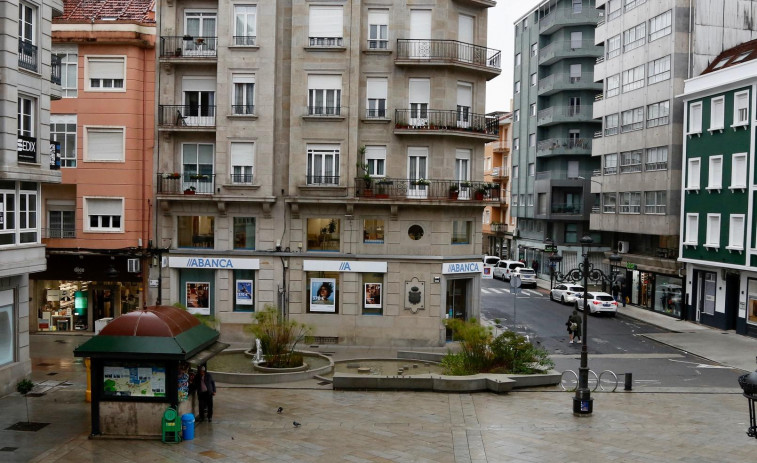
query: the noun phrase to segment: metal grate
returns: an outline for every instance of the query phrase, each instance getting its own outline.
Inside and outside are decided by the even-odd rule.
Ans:
[[[7,430],[18,431],[24,431],[35,432],[40,430],[47,426],[50,423],[28,422],[18,422],[5,429]]]
[[[0,447],[0,452],[12,452],[18,449],[18,447],[2,447],[1,449]]]
[[[338,344],[338,337],[329,337],[316,336],[314,339],[315,343],[320,344]]]

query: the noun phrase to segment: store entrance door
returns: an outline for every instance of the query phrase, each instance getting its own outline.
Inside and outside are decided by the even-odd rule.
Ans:
[[[470,279],[452,279],[447,281],[446,296],[446,314],[449,319],[453,318],[465,321],[468,317],[468,298]],[[449,327],[446,331],[446,341],[453,341],[453,334]]]
[[[92,301],[92,306],[93,322],[105,318],[114,318],[119,315],[116,310],[117,292],[117,286],[95,286],[91,289]],[[90,326],[94,327],[94,323]]]

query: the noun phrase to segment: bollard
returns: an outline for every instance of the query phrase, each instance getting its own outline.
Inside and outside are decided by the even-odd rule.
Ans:
[[[632,389],[632,373],[628,372],[626,374],[625,372],[624,385],[624,390],[627,391],[631,391]]]

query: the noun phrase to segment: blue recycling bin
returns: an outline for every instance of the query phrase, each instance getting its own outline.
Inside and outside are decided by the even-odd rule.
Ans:
[[[182,440],[193,440],[194,436],[194,430],[195,418],[192,413],[182,415],[181,419],[182,427]]]

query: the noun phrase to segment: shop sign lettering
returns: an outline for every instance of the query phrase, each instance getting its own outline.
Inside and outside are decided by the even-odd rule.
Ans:
[[[219,258],[189,258],[187,262],[187,268],[234,268],[233,263],[231,259]]]
[[[481,273],[482,271],[481,262],[464,262],[462,263],[447,263],[443,264],[443,273],[446,274],[471,273]]]

